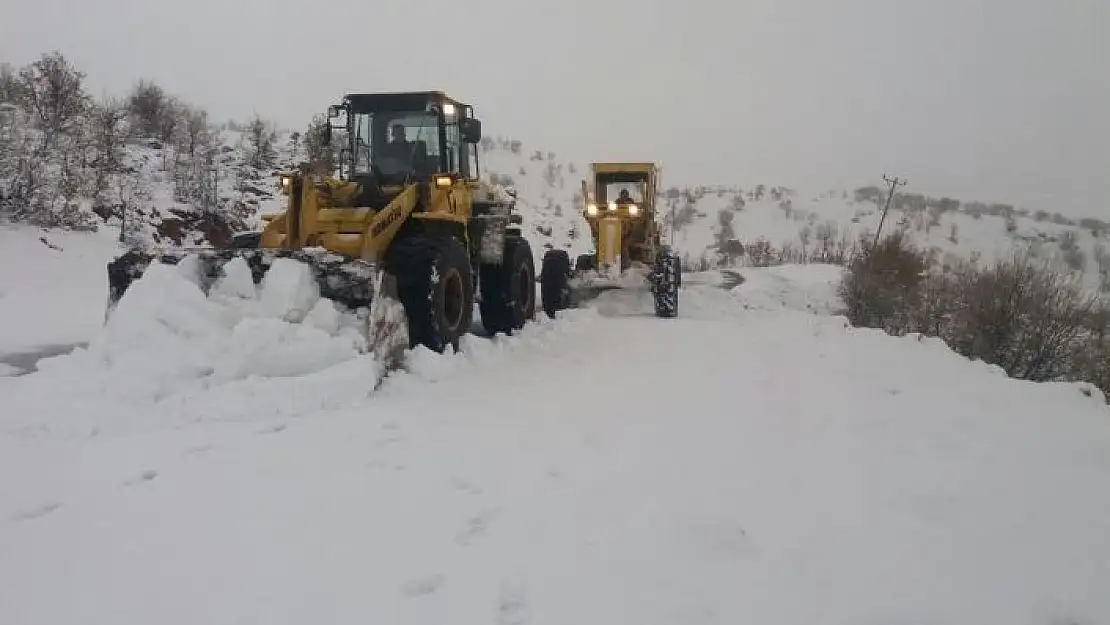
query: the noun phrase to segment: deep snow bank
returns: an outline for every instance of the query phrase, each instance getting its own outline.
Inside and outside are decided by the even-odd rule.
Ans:
[[[253,284],[248,267],[241,259],[227,264],[227,277],[216,283],[207,298],[194,281],[196,267],[187,259],[177,266],[154,264],[128,290],[100,332],[96,333],[85,348],[77,348],[73,353],[39,361],[39,373],[6,381],[0,388],[9,407],[0,423],[9,428],[94,431],[109,424],[141,418],[158,421],[234,418],[235,413],[269,408],[281,414],[317,409],[342,400],[351,380],[357,399],[383,375],[379,363],[361,353],[364,342],[360,317],[338,311],[329,301],[320,298],[308,266],[284,259],[276,261],[259,286]],[[276,393],[266,383],[296,375],[310,379],[327,371],[327,379],[315,379],[320,386],[291,395]],[[203,408],[190,406],[193,399],[237,383],[246,401],[218,406],[202,400]]]
[[[384,369],[365,349],[365,316],[339,310],[330,300],[322,299],[308,266],[288,259],[277,259],[258,286],[253,283],[247,264],[239,258],[225,265],[225,275],[205,296],[196,281],[196,267],[188,258],[177,266],[154,264],[128,290],[102,329],[83,347],[65,355],[39,361],[39,372],[21,378],[0,380],[0,400],[7,407],[0,418],[0,428],[11,431],[81,436],[127,426],[157,427],[195,421],[273,419],[303,415],[364,401],[383,377]],[[497,361],[513,351],[517,342],[542,345],[552,333],[551,322],[542,317],[513,338],[466,336],[462,343],[463,354],[435,354],[424,348],[407,351],[402,371],[394,374],[402,386],[410,379],[430,381],[477,360]],[[589,317],[587,311],[574,311],[569,317]]]
[[[120,250],[114,233],[106,229],[95,233],[67,232],[20,226],[2,225],[0,229],[0,355],[31,351],[47,346],[68,345],[85,342],[98,331],[103,321],[107,290],[107,264]]]

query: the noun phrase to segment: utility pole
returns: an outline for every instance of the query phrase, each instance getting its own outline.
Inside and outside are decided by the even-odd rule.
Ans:
[[[882,178],[890,187],[888,195],[881,217],[873,242],[872,249],[877,245],[892,199],[897,187],[906,185],[906,181],[897,177],[890,177],[884,173]]]

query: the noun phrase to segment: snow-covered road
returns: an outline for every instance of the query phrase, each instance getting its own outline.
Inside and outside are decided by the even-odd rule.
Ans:
[[[264,335],[285,337],[286,352],[264,352],[272,361],[305,351],[299,336],[261,327],[222,334],[224,353],[198,345],[185,366],[139,366],[142,354],[170,359],[185,340],[154,337],[155,328],[223,331],[228,326],[168,316],[134,336],[108,330],[76,354],[46,361],[38,374],[0,380],[0,534],[0,622],[7,624],[364,623],[418,624],[813,623],[1097,623],[1110,621],[1110,416],[1099,397],[1086,397],[1077,386],[1014,382],[986,365],[964,361],[937,342],[854,329],[828,313],[833,271],[826,266],[745,271],[745,283],[730,293],[695,275],[687,279],[678,320],[654,319],[648,302],[620,293],[606,294],[596,307],[532,325],[518,338],[469,340],[463,356],[412,355],[408,372],[391,377],[374,393],[375,368],[340,352],[312,353],[332,366],[292,378],[253,378],[239,358]],[[144,395],[133,386],[140,379],[157,382],[159,393]],[[166,305],[181,313],[188,296],[169,296]]]

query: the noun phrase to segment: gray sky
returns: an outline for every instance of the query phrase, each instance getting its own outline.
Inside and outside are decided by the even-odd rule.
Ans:
[[[579,160],[659,160],[666,182],[787,184],[807,189],[877,182],[884,171],[909,178],[909,190],[1110,218],[1110,1],[1096,0],[561,0],[398,1],[394,0],[4,0],[0,30],[0,59],[19,65],[58,48],[87,73],[94,92],[124,93],[140,75],[152,78],[221,119],[259,113],[286,126],[300,127],[347,92],[440,88],[474,105],[488,134],[509,134],[529,145]]]

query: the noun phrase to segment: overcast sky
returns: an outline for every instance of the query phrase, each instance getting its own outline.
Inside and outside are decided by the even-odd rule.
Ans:
[[[620,159],[661,161],[666,182],[780,184],[807,189],[880,182],[884,172],[909,178],[909,191],[1013,202],[1026,207],[1110,217],[1110,2],[1106,0],[472,0],[310,0],[0,0],[0,59],[19,65],[57,48],[86,73],[94,93],[124,93],[139,76],[150,77],[219,118],[244,119],[256,112],[285,126],[300,127],[347,92],[442,89],[474,105],[487,133],[511,135],[530,146],[582,161]]]

